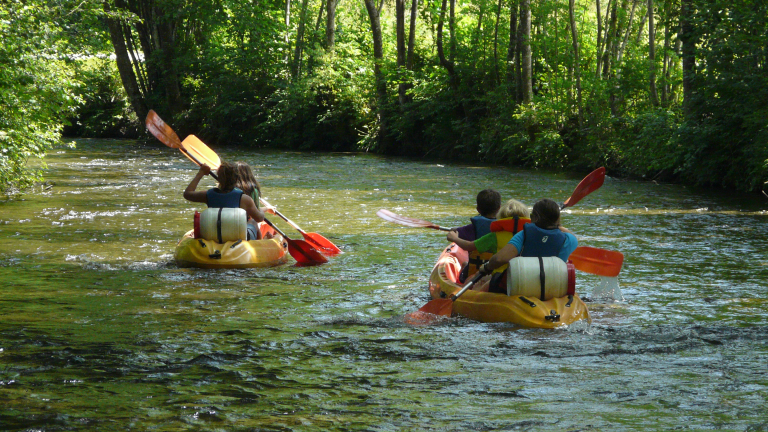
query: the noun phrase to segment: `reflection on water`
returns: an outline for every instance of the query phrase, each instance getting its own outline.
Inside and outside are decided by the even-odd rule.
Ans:
[[[176,268],[171,255],[176,242],[191,225],[194,206],[180,196],[196,169],[172,149],[119,141],[81,141],[76,149],[57,150],[49,159],[48,177],[55,186],[0,205],[0,430],[554,430],[668,430],[675,429],[768,430],[765,408],[768,395],[765,298],[768,266],[765,198],[611,179],[564,215],[564,223],[587,245],[622,251],[626,257],[620,281],[625,301],[590,298],[593,324],[550,331],[448,318],[428,327],[409,327],[402,318],[427,302],[428,273],[446,241],[442,232],[388,224],[374,215],[379,207],[446,226],[462,226],[473,213],[475,193],[489,186],[530,205],[541,196],[565,201],[582,176],[507,169],[414,162],[359,154],[310,154],[251,152],[216,149],[224,160],[244,160],[256,167],[267,199],[307,231],[321,233],[345,251],[323,266],[216,271]],[[599,281],[595,276],[579,274],[577,289],[588,299]],[[273,216],[286,233],[299,240],[301,235]]]

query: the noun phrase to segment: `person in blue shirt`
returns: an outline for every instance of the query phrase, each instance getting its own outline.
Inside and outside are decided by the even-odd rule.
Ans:
[[[222,162],[217,170],[218,187],[209,189],[205,191],[196,191],[199,182],[203,177],[211,172],[210,166],[203,164],[196,175],[185,190],[183,195],[188,201],[204,203],[210,208],[243,208],[249,217],[257,223],[264,221],[264,214],[257,206],[252,198],[234,186],[238,183],[238,172],[235,166],[226,162]],[[256,224],[247,223],[248,240],[254,240],[261,239],[261,233]]]
[[[531,223],[524,225],[523,230],[514,235],[511,240],[486,263],[481,266],[479,271],[484,274],[490,274],[496,269],[508,264],[510,260],[518,256],[529,257],[547,257],[556,256],[566,262],[578,245],[578,241],[571,231],[561,225],[559,204],[550,199],[543,199],[535,203],[531,212]],[[489,292],[506,293],[506,275],[496,278],[492,278],[489,288]]]

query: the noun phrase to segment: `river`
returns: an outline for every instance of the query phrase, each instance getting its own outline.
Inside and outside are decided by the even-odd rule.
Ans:
[[[603,186],[563,214],[563,223],[579,236],[580,244],[621,251],[626,258],[619,278],[623,300],[592,296],[598,277],[578,273],[577,290],[586,301],[593,321],[554,330],[530,329],[451,318],[426,326],[407,325],[403,317],[428,302],[428,274],[446,242],[444,232],[389,224],[374,215],[379,208],[449,226],[463,226],[474,213],[476,192],[489,186],[531,205],[541,197],[566,200],[583,175],[393,159],[366,154],[322,154],[215,149],[223,159],[248,161],[256,170],[267,199],[306,231],[321,233],[344,251],[321,266],[236,270],[179,269],[173,262],[173,249],[200,206],[184,201],[181,193],[197,169],[178,152],[163,146],[111,140],[78,140],[76,149],[57,148],[47,157],[47,185],[15,199],[0,201],[0,429],[55,431],[151,430],[270,431],[505,431],[768,430],[768,325],[766,291],[768,276],[768,199],[757,196],[607,178]],[[274,216],[270,217],[291,237],[301,239],[300,234]],[[206,178],[200,187],[214,186]]]

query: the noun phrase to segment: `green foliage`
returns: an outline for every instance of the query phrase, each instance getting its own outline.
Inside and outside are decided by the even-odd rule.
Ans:
[[[135,137],[139,135],[135,114],[130,108],[114,62],[109,59],[94,57],[70,63],[80,84],[77,88],[76,93],[77,97],[81,102],[75,111],[74,117],[70,119],[70,125],[64,128],[64,136],[81,136],[105,138]]]
[[[72,91],[74,83],[71,69],[67,65],[64,49],[65,37],[56,26],[61,12],[57,5],[40,2],[9,1],[0,3],[0,101],[0,114],[0,191],[7,193],[20,190],[40,179],[40,169],[28,167],[29,158],[43,158],[47,150],[59,142],[59,133],[62,127],[62,118],[69,114],[77,101]]]
[[[375,119],[370,106],[373,89],[371,80],[372,70],[360,67],[348,57],[330,55],[318,59],[321,63],[316,68],[313,75],[280,89],[276,90],[266,104],[265,111],[269,113],[264,122],[260,124],[257,131],[262,142],[270,142],[275,146],[292,149],[332,151],[345,151],[356,150],[364,131],[371,130],[370,125]],[[338,47],[338,52],[344,48]]]

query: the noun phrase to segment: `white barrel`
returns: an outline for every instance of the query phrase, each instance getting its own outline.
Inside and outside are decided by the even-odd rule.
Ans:
[[[228,241],[247,240],[247,223],[246,210],[239,208],[208,208],[201,213],[200,220],[200,234],[203,239],[211,240],[219,243],[223,243]]]
[[[541,265],[538,257],[518,257],[510,260],[507,281],[507,292],[509,296],[517,295],[535,297],[544,300],[561,297],[569,294],[569,273],[566,263],[557,257],[541,257]],[[542,268],[544,273],[544,294],[542,299],[541,278]]]

